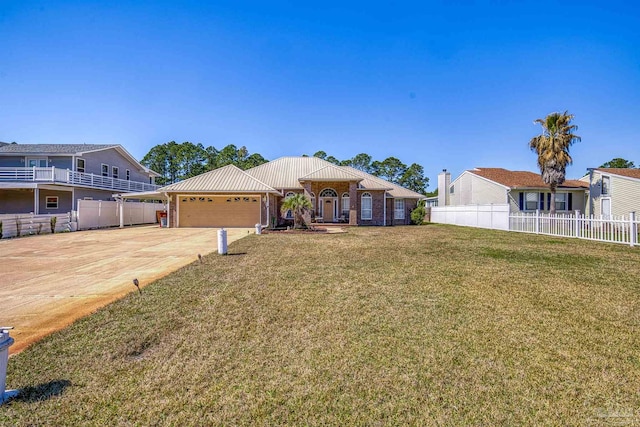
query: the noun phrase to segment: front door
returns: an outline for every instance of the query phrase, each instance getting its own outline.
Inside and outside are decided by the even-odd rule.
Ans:
[[[605,198],[601,199],[601,215],[605,218],[610,218],[611,212],[611,199],[609,198]]]
[[[335,217],[335,211],[337,199],[329,198],[323,198],[321,202],[322,204],[322,211],[323,215],[322,215],[324,222],[333,222]]]

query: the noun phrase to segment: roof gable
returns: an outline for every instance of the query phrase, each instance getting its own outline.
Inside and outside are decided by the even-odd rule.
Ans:
[[[299,181],[361,181],[363,178],[341,167],[331,164],[310,173],[303,177],[299,178]]]
[[[176,183],[161,188],[157,191],[166,192],[235,192],[246,193],[255,192],[262,193],[267,192],[274,193],[278,193],[276,190],[233,165],[228,165]]]
[[[630,168],[597,168],[596,170],[602,173],[606,173],[614,175],[630,178],[640,179],[640,169]]]
[[[471,170],[465,171],[512,189],[525,188],[548,188],[548,185],[544,183],[540,175],[536,173],[528,171],[512,171],[501,168],[478,168]],[[557,188],[587,188],[589,184],[576,180],[567,180],[562,184]]]

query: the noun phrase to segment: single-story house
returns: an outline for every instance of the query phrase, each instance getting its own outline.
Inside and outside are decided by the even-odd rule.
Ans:
[[[304,194],[312,203],[312,220],[325,223],[338,222],[353,225],[397,225],[410,223],[410,213],[425,196],[351,167],[336,165],[316,157],[283,157],[245,171],[231,165],[225,166],[186,180],[160,188],[158,192],[167,196],[169,209],[169,226],[175,227],[252,227],[257,223],[272,227],[291,219],[290,212],[281,215],[280,206],[285,198],[297,193]]]
[[[640,169],[626,168],[595,168],[589,170],[589,174],[579,180],[588,184],[589,188],[586,214],[597,216],[623,215],[627,216],[631,212],[637,212],[640,216]]]
[[[0,143],[0,214],[19,214],[23,213],[50,214],[66,213],[77,209],[77,201],[81,199],[102,200],[113,200],[113,192],[125,193],[151,191],[157,188],[154,181],[158,174],[142,165],[119,144],[15,144]]]
[[[588,184],[578,180],[567,180],[562,184],[558,186],[554,201],[552,201],[549,186],[543,182],[539,173],[524,171],[512,171],[501,168],[477,168],[465,171],[452,182],[450,173],[445,170],[438,176],[438,206],[451,206],[489,204],[508,204],[511,212],[518,212],[549,211],[552,202],[555,203],[556,213],[568,213],[578,210],[584,213]]]

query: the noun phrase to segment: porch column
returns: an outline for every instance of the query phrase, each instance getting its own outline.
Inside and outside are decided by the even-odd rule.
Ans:
[[[349,202],[350,206],[349,213],[350,211],[349,218],[349,225],[358,225],[357,216],[357,202],[358,204],[357,195],[357,183],[352,180],[349,184]]]
[[[34,214],[37,215],[39,214],[39,190],[36,186],[36,188],[34,188]]]

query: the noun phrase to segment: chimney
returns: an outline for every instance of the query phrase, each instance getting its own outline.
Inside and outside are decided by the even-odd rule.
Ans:
[[[448,206],[450,203],[450,196],[449,189],[451,182],[451,175],[446,169],[442,169],[444,170],[438,175],[438,206],[441,207]]]

